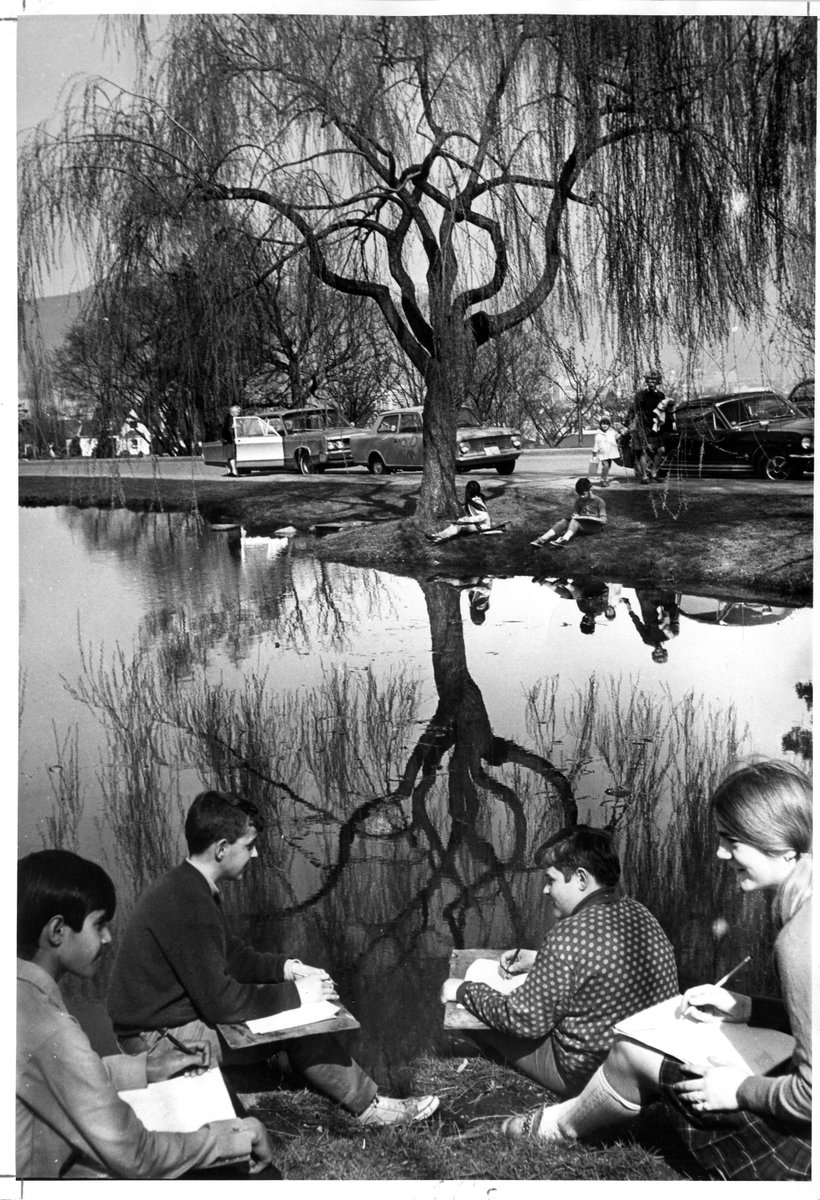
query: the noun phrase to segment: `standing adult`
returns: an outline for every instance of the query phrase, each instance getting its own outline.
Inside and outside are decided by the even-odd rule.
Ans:
[[[627,422],[630,429],[636,472],[641,483],[648,484],[657,478],[663,451],[663,439],[660,429],[662,417],[660,407],[666,398],[660,387],[662,375],[659,370],[652,369],[644,375],[645,387],[635,393],[632,406],[627,416]]]
[[[796,1042],[791,1057],[763,1074],[715,1061],[686,1064],[627,1038],[617,1037],[606,1060],[575,1099],[508,1120],[502,1128],[512,1137],[531,1136],[543,1141],[567,1142],[636,1117],[644,1104],[661,1095],[668,1125],[676,1130],[702,1167],[725,1180],[809,1180],[811,1169],[811,1033],[812,1025],[811,906],[812,884],[812,783],[799,769],[786,762],[760,761],[733,770],[712,795],[711,807],[718,834],[717,857],[734,871],[739,888],[745,893],[765,890],[773,894],[772,916],[781,927],[774,943],[774,961],[783,1000],[752,997],[710,983],[690,988],[683,996],[693,1018],[705,1022],[743,1023],[791,1032]]]
[[[226,449],[226,461],[229,475],[237,478],[238,474],[236,460],[236,428],[235,421],[241,414],[241,407],[235,404],[230,406],[224,417],[221,432],[222,441]]]

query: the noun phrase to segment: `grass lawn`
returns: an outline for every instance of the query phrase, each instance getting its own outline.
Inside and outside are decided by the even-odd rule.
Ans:
[[[450,1058],[422,1057],[408,1068],[403,1093],[438,1093],[442,1105],[431,1121],[414,1126],[374,1130],[360,1127],[353,1117],[320,1096],[302,1089],[248,1090],[251,1079],[239,1084],[239,1094],[249,1114],[258,1117],[273,1136],[277,1154],[275,1164],[286,1180],[452,1180],[684,1180],[698,1177],[696,1163],[684,1162],[678,1146],[663,1145],[663,1120],[661,1106],[653,1106],[628,1130],[594,1142],[559,1147],[509,1140],[498,1132],[501,1119],[512,1112],[522,1112],[551,1097],[530,1081],[477,1055],[462,1057],[457,1054]]]

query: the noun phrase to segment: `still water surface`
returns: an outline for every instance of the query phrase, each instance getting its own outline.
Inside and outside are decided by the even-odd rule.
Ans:
[[[656,912],[676,946],[683,984],[721,973],[751,949],[757,955],[744,984],[771,989],[771,965],[756,949],[767,932],[765,906],[740,899],[713,864],[714,840],[705,805],[711,782],[735,752],[783,755],[783,737],[808,726],[811,612],[720,601],[657,589],[640,593],[606,580],[406,578],[317,561],[285,540],[214,531],[194,517],[52,508],[20,510],[21,596],[20,853],[58,844],[102,861],[116,882],[122,923],[140,890],[184,855],[180,822],[193,795],[207,785],[242,790],[257,802],[267,817],[261,859],[229,896],[237,927],[266,949],[284,950],[330,969],[363,1029],[354,1050],[382,1082],[400,1082],[402,1067],[422,1050],[442,1045],[438,991],[453,946],[536,944],[550,920],[531,861],[535,846],[575,818],[611,825],[617,835],[627,889]]]

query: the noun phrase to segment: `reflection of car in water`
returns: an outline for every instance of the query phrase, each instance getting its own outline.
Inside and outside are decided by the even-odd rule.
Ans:
[[[381,412],[368,429],[354,431],[350,439],[353,462],[357,465],[365,466],[374,474],[388,473],[395,470],[422,470],[422,407],[412,407]],[[459,411],[456,439],[456,471],[464,472],[483,467],[496,469],[502,475],[511,474],[520,455],[521,439],[517,431],[505,426],[482,426],[477,416],[470,408],[462,407]]]
[[[778,607],[759,602],[752,602],[682,594],[678,594],[677,601],[682,616],[702,623],[727,626],[751,626],[775,623],[784,619],[794,610],[784,607]]]
[[[766,389],[694,398],[677,404],[674,414],[677,430],[667,441],[666,466],[681,475],[708,473],[747,474],[753,471],[770,480],[783,480],[814,470],[813,423],[779,393]]]

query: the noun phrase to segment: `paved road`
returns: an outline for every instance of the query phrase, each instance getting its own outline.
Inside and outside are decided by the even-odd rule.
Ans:
[[[200,459],[158,458],[100,460],[80,459],[20,461],[19,476],[86,477],[106,477],[115,469],[125,478],[151,478],[224,480],[226,488],[233,486],[221,467],[206,466]],[[519,457],[514,475],[503,480],[505,484],[513,483],[524,488],[562,485],[588,473],[589,449],[580,448],[571,450],[527,450]],[[812,493],[813,480],[788,481],[776,484],[750,476],[733,478],[709,477],[682,481],[681,486],[693,492],[719,492],[742,485],[745,491],[763,495],[776,489],[779,493]],[[320,487],[324,479],[332,479],[335,483],[358,482],[372,478],[363,468],[336,470],[312,477],[309,482]],[[293,482],[297,477],[292,471],[242,476],[243,484],[255,484],[268,490],[281,482]],[[615,466],[610,477],[614,482],[636,486],[633,471]],[[418,473],[402,473],[390,478],[399,485],[412,483],[420,478]],[[478,480],[502,482],[502,477],[492,470],[471,473]]]

